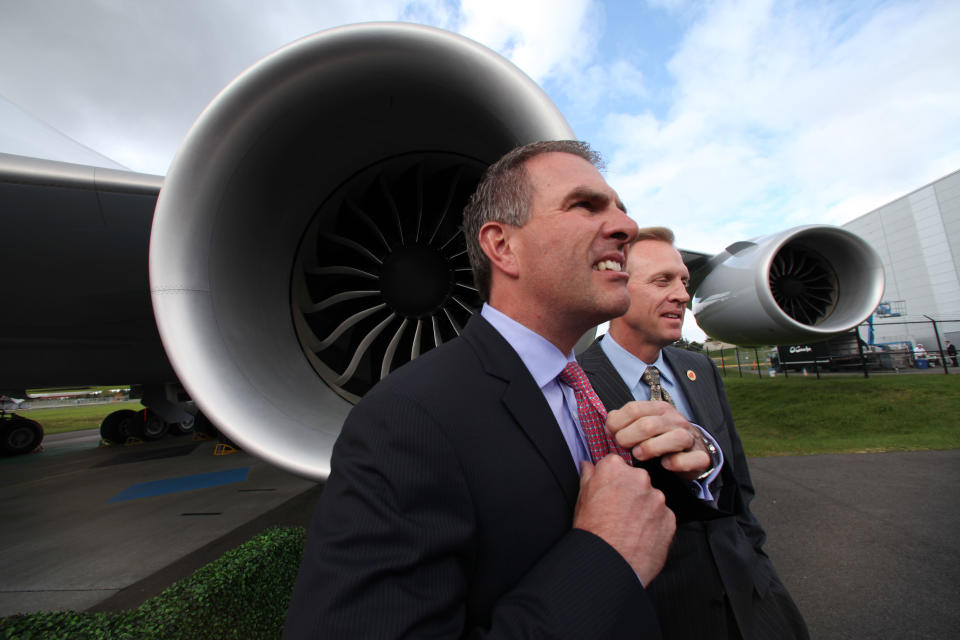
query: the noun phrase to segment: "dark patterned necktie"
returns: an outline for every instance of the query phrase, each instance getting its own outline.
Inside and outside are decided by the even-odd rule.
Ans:
[[[576,362],[569,362],[560,374],[559,379],[573,390],[575,394],[581,427],[586,439],[592,462],[596,463],[608,453],[618,453],[628,464],[632,464],[632,455],[619,446],[605,427],[607,414],[605,408],[593,389],[582,368]]]
[[[654,366],[648,366],[640,378],[650,389],[650,400],[666,401],[675,406],[673,401],[668,392],[661,386],[660,379],[660,371]]]

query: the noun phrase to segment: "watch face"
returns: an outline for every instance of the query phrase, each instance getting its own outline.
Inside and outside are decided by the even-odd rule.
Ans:
[[[712,465],[710,471],[712,471],[717,465],[719,461],[719,455],[717,447],[708,439],[704,437],[703,440],[706,448],[711,458]]]

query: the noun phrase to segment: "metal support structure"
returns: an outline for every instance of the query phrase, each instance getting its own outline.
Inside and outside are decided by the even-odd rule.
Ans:
[[[743,378],[743,375],[741,366],[741,362],[739,354],[739,348],[735,346],[735,352],[737,360],[737,365],[739,377]]]
[[[932,324],[937,342],[939,354],[940,354],[940,360],[944,370],[944,373],[948,375],[949,373],[946,357],[941,341],[936,321],[925,313],[924,315]]]
[[[756,366],[757,368],[758,377],[762,378],[761,368],[760,363],[760,361],[757,348],[754,348]]]
[[[855,329],[858,351],[859,355],[863,372],[865,378],[869,378],[869,374],[866,359],[863,352],[863,341],[860,339],[859,326]]]

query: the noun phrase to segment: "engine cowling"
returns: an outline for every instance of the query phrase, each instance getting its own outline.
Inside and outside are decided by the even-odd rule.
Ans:
[[[512,147],[535,140],[573,138],[570,127],[546,95],[517,68],[490,50],[455,34],[412,24],[362,24],[330,30],[293,43],[257,63],[224,89],[199,118],[179,150],[161,190],[152,226],[149,262],[152,302],[164,349],[179,378],[205,415],[245,450],[300,475],[320,480],[328,476],[330,452],[351,405],[388,372],[458,334],[478,303],[459,227],[461,210],[484,168]],[[693,306],[703,327],[714,336],[743,344],[788,341],[845,330],[869,315],[882,293],[882,269],[873,251],[851,233],[807,227],[736,246],[710,260]],[[819,258],[837,295],[822,318],[794,318],[778,304],[768,283],[775,264],[787,263],[789,251]]]
[[[178,151],[161,191],[151,233],[150,272],[152,302],[165,350],[181,382],[208,417],[245,450],[303,476],[322,480],[329,472],[329,455],[351,403],[390,370],[457,334],[477,302],[459,228],[461,209],[484,168],[512,147],[535,140],[573,138],[569,125],[545,94],[516,67],[490,50],[455,34],[412,24],[364,24],[330,30],[293,43],[257,63],[228,86],[202,114]]]
[[[791,229],[749,241],[735,243],[692,274],[692,310],[700,327],[712,338],[739,345],[765,345],[818,341],[851,329],[867,319],[880,302],[884,288],[884,270],[879,255],[859,236],[839,227],[811,225]]]

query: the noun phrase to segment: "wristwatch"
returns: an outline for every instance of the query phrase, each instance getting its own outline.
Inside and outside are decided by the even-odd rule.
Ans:
[[[697,477],[697,481],[702,481],[707,479],[716,469],[720,462],[720,455],[717,448],[712,441],[708,438],[698,429],[697,433],[701,441],[704,445],[711,458],[711,466],[705,471]]]

